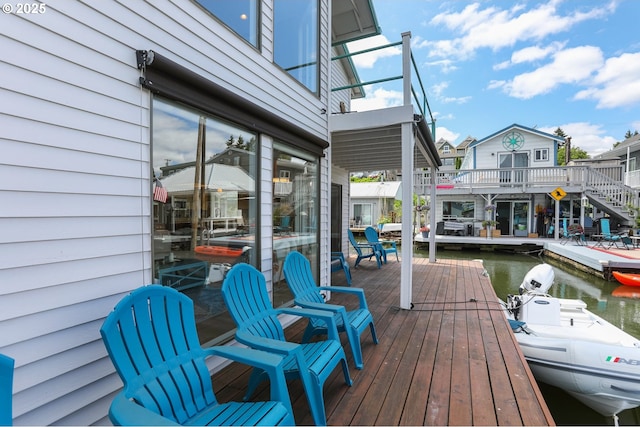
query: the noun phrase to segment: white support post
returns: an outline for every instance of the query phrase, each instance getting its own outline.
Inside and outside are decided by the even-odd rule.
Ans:
[[[436,263],[436,253],[437,249],[436,244],[436,183],[436,175],[437,169],[433,164],[430,169],[430,178],[431,182],[430,191],[430,220],[429,243],[429,263]]]
[[[413,172],[414,166],[413,149],[414,145],[413,128],[413,122],[401,124],[402,156],[402,174],[403,178],[402,191],[403,208],[402,211],[402,220],[401,241],[406,243],[401,245],[401,276],[400,307],[403,309],[410,309],[412,300],[412,268],[414,231],[412,223],[412,215],[413,185],[414,179]]]
[[[403,203],[401,240],[406,243],[401,246],[401,275],[400,308],[410,310],[412,302],[412,267],[414,230],[412,224],[412,202],[413,198],[414,170],[414,152],[413,117],[409,117],[410,121],[401,123],[401,139],[402,147],[401,151],[403,184],[402,189],[402,197]],[[411,54],[410,43],[411,33],[406,32],[402,34],[403,72],[403,102],[404,106],[411,105]]]

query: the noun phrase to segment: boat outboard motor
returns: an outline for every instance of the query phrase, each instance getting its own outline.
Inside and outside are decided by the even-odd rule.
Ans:
[[[522,283],[519,288],[520,294],[528,293],[541,294],[546,294],[547,292],[553,284],[554,278],[554,269],[548,264],[539,264],[534,267],[526,274]]]

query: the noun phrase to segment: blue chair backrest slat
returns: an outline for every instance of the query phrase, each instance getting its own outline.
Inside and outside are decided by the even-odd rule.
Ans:
[[[352,231],[349,228],[348,233],[348,237],[351,244],[354,248],[356,250],[357,254],[361,256],[362,254],[362,252],[354,236]]]
[[[378,235],[376,230],[372,227],[368,226],[370,227],[366,227],[364,232],[365,234],[366,239],[371,243],[378,243],[379,241]]]
[[[284,331],[277,317],[277,313],[269,300],[266,290],[266,283],[263,274],[252,274],[253,267],[248,264],[241,263],[235,265],[228,273],[222,286],[222,292],[225,303],[229,308],[229,312],[238,325],[243,325],[247,331],[257,336],[281,340],[285,339]]]
[[[296,251],[292,251],[287,256],[284,265],[284,275],[295,296],[296,300],[307,302],[320,303],[325,303],[318,289],[315,281],[311,274],[310,262],[300,253]]]

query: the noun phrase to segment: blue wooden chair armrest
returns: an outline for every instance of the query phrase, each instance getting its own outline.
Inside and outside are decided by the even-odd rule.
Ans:
[[[295,354],[299,349],[297,344],[270,338],[256,336],[249,332],[244,330],[238,330],[236,333],[236,337],[237,341],[252,348],[268,352],[279,354],[277,355],[287,356]]]
[[[269,377],[270,381],[271,400],[282,402],[289,412],[293,414],[291,403],[283,368],[284,358],[276,354],[247,348],[233,347],[226,346],[205,349],[205,354],[218,356],[264,370]]]
[[[321,286],[317,289],[333,292],[343,293],[350,294],[358,296],[360,308],[369,309],[366,301],[366,297],[363,288],[355,288],[340,286]]]
[[[311,318],[319,319],[325,322],[327,326],[328,336],[329,339],[334,339],[340,342],[339,338],[337,326],[335,319],[332,314],[331,314],[326,311],[310,309],[300,308],[285,308],[277,310],[282,313]]]

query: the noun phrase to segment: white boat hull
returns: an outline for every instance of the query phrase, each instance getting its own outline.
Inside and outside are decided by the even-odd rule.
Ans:
[[[514,330],[517,341],[536,379],[564,390],[586,405],[605,416],[614,416],[624,410],[640,406],[640,341],[586,309],[586,304],[580,300],[558,299],[545,294],[526,293],[520,296],[510,296],[506,306],[511,310],[505,311],[509,319],[525,322],[524,326]]]
[[[540,338],[520,332],[515,335],[534,375],[540,381],[561,388],[588,406],[605,416],[613,416],[623,410],[640,406],[640,348],[622,348],[618,346],[598,344],[591,342],[566,339]]]

